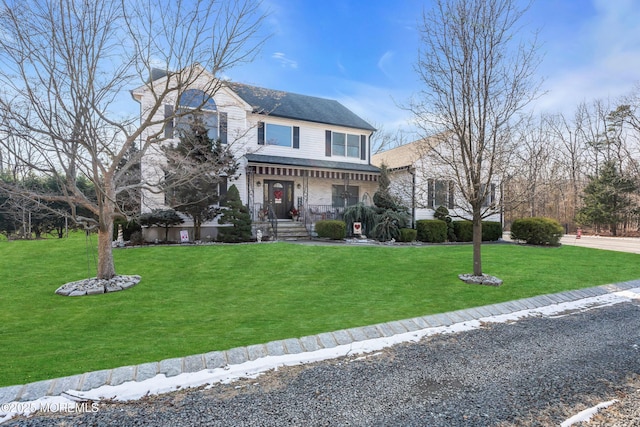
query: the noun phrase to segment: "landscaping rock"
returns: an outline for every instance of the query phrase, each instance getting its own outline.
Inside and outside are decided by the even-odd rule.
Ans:
[[[129,275],[131,276],[120,275],[108,280],[93,278],[67,283],[58,288],[55,292],[56,294],[64,296],[77,296],[92,295],[118,291],[127,289],[139,283],[141,279],[141,277],[137,275]]]
[[[502,285],[503,281],[496,277],[485,274],[478,276],[470,274],[459,274],[459,279],[468,284],[475,284],[491,286],[498,286]]]

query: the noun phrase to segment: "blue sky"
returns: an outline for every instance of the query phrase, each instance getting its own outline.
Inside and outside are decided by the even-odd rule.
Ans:
[[[387,131],[406,128],[411,115],[399,105],[406,105],[411,95],[419,92],[420,84],[414,69],[419,47],[418,27],[423,10],[431,7],[431,0],[321,0],[264,0],[264,7],[270,11],[264,30],[272,35],[255,61],[229,71],[228,77],[235,81],[275,89],[334,99],[338,100],[375,126]],[[609,99],[613,102],[621,95],[629,94],[640,79],[640,0],[536,0],[524,19],[525,31],[539,30],[540,52],[545,56],[537,72],[545,79],[543,90],[547,92],[536,103],[536,111],[561,112],[571,116],[579,102],[597,99]]]

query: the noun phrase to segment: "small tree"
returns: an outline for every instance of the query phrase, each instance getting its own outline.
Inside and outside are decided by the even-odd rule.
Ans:
[[[173,209],[155,209],[151,212],[145,213],[140,216],[139,221],[141,226],[160,226],[165,228],[165,237],[164,242],[168,241],[168,233],[169,227],[180,224],[184,222],[183,218]]]
[[[228,191],[224,205],[227,209],[223,209],[222,214],[219,220],[219,224],[232,224],[232,227],[221,227],[219,230],[219,240],[228,243],[235,243],[249,241],[252,235],[251,226],[251,217],[248,208],[242,204],[237,186],[232,185]]]
[[[630,196],[635,191],[637,187],[633,180],[622,175],[616,166],[615,160],[606,161],[601,168],[598,175],[591,177],[589,182],[584,191],[584,207],[578,212],[579,222],[597,226],[608,225],[613,236],[617,236],[617,226],[633,211],[634,205]]]
[[[165,186],[165,191],[168,195],[168,204],[176,210],[185,214],[192,218],[194,229],[194,240],[201,240],[201,227],[204,222],[212,220],[222,212],[216,205],[220,199],[220,188],[226,186],[226,178],[235,174],[237,168],[237,164],[229,150],[219,140],[215,142],[209,137],[205,126],[200,121],[195,121],[192,125],[190,130],[183,131],[179,142],[176,146],[170,145],[164,148],[167,159]],[[193,171],[200,171],[196,175]]]

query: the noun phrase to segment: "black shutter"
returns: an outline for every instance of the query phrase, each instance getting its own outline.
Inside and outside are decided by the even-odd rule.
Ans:
[[[432,208],[433,209],[435,204],[434,197],[434,190],[435,192],[434,185],[434,180],[432,179],[428,179],[428,189],[427,187],[428,192],[427,197],[428,199],[427,204],[428,208]]]
[[[300,148],[299,133],[299,127],[295,126],[293,128],[293,147],[294,149],[298,149]]]
[[[226,176],[222,176],[220,177],[219,188],[219,204],[223,204],[226,200],[227,192],[228,192],[227,187],[228,178]]]
[[[264,145],[265,143],[265,135],[264,122],[258,122],[258,144],[260,145]]]
[[[172,105],[165,105],[164,108],[164,115],[165,119],[171,117],[171,119],[165,122],[165,135],[164,133],[165,138],[173,138],[174,136],[174,110]]]
[[[366,139],[367,139],[366,135],[361,135],[360,140],[360,152],[361,154],[360,159],[362,160],[366,160],[367,158],[367,146]]]
[[[496,184],[491,183],[491,203],[492,205],[496,205]]]
[[[453,209],[454,207],[454,195],[455,185],[454,181],[449,181],[448,201],[448,209]]]
[[[332,131],[326,129],[325,134],[325,156],[330,157],[331,157],[332,149]]]
[[[227,113],[225,112],[221,112],[220,115],[220,123],[219,127],[220,133],[220,140],[222,144],[227,144],[228,142],[227,130],[228,126],[228,122]]]

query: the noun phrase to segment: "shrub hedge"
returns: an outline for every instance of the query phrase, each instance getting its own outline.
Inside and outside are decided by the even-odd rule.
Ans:
[[[417,240],[430,243],[441,243],[446,241],[447,233],[447,225],[445,221],[433,219],[435,220],[420,220],[416,221]]]
[[[318,236],[318,237],[327,238],[331,239],[336,240],[344,239],[346,235],[346,224],[344,221],[336,220],[320,220],[315,223],[315,230]]]
[[[537,245],[558,246],[564,231],[559,222],[551,218],[533,217],[514,220],[511,226],[511,239],[516,240],[524,241],[528,244]]]
[[[456,241],[461,242],[469,242],[473,241],[473,225],[471,221],[464,220],[466,221],[454,221],[453,224]],[[502,227],[500,222],[490,221],[482,221],[482,241],[498,241],[502,236],[503,232]]]
[[[399,231],[399,237],[398,241],[403,242],[412,242],[416,240],[417,236],[417,230],[409,228],[401,228]]]

